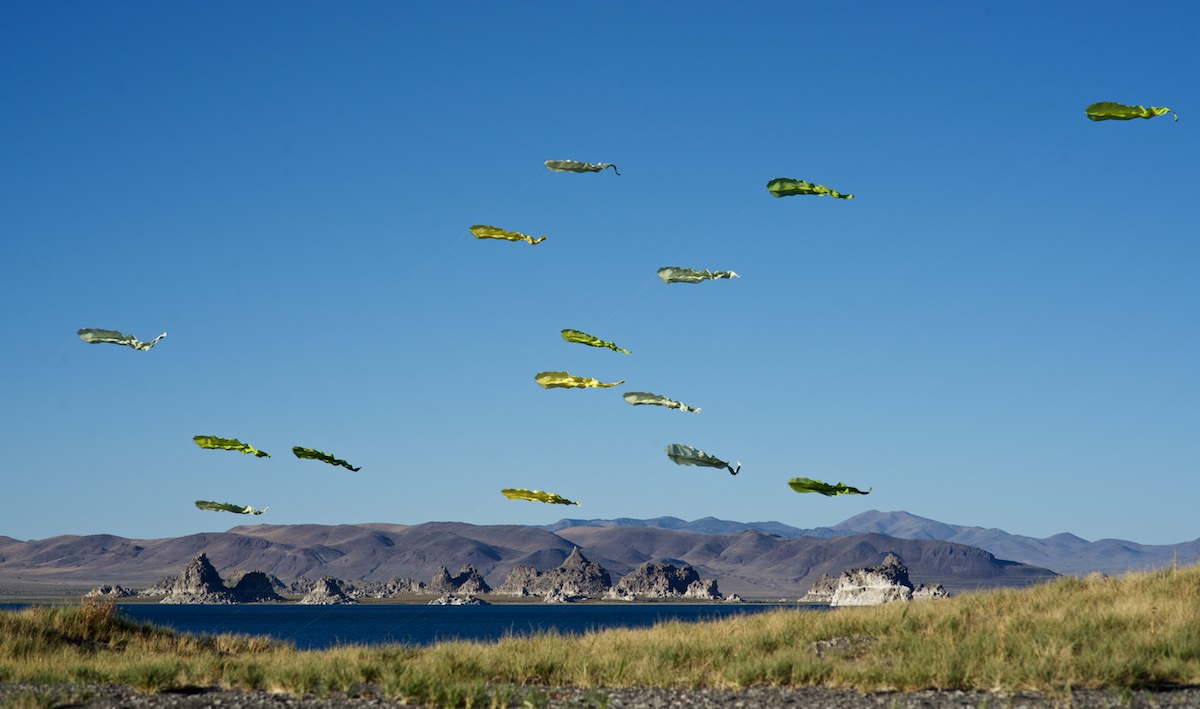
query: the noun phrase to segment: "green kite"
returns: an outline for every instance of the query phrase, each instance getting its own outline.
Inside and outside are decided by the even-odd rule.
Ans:
[[[720,468],[726,468],[733,475],[737,475],[740,470],[741,463],[737,462],[735,467],[730,466],[728,462],[719,459],[693,447],[681,444],[668,444],[666,448],[666,454],[674,462],[679,465],[689,465]]]
[[[260,515],[267,511],[270,507],[265,507],[261,510],[248,506],[237,505],[230,503],[219,503],[214,501],[196,500],[194,504],[198,508],[202,510],[215,511],[225,511],[240,514]]]
[[[90,344],[108,343],[126,346],[142,351],[148,351],[160,340],[166,336],[165,331],[149,343],[143,343],[133,336],[124,334],[118,331],[90,328],[84,328],[77,331],[78,336],[84,341]]]
[[[874,488],[870,488],[866,491],[840,483],[833,485],[820,481],[802,477],[789,479],[788,484],[795,492],[804,493],[814,492],[827,496],[847,494],[867,495]]]
[[[695,408],[663,396],[647,392],[628,392],[623,395],[624,400],[630,404],[635,406],[640,405],[655,405],[687,411],[695,413],[699,413],[701,409],[697,407]]]
[[[612,383],[603,383],[596,379],[592,378],[573,376],[567,372],[548,371],[539,373],[534,377],[540,387],[545,389],[554,388],[608,388],[622,384],[625,380]]]
[[[615,165],[610,163],[591,164],[589,163],[570,160],[547,160],[544,164],[550,170],[556,172],[572,172],[577,173],[598,172],[611,167],[618,176],[620,174],[617,170]]]
[[[358,467],[352,467],[347,461],[339,459],[326,453],[309,448],[305,448],[293,446],[292,451],[297,458],[318,460],[332,465],[341,466],[357,473],[362,468]]]
[[[777,178],[767,182],[767,188],[776,198],[792,195],[825,195],[846,200],[853,199],[854,194],[843,194],[824,186],[790,178]]]
[[[257,449],[236,439],[228,439],[212,436],[202,436],[198,435],[193,438],[194,442],[202,448],[239,451],[245,454],[252,454],[257,457],[271,457],[268,453]]]
[[[506,488],[501,491],[506,498],[516,500],[524,500],[541,502],[553,504],[574,505],[581,506],[581,503],[572,501],[554,493],[535,490],[518,489]]]
[[[676,283],[699,283],[706,280],[727,279],[741,277],[737,273],[730,271],[721,271],[713,272],[708,270],[698,271],[688,268],[673,266],[658,268],[657,275],[665,284]]]
[[[620,353],[630,354],[630,351],[619,347],[612,342],[602,340],[586,333],[577,330],[569,329],[564,329],[560,332],[563,338],[566,342],[577,343],[599,348],[607,348]]]
[[[546,236],[544,235],[535,239],[529,235],[523,233],[507,231],[494,226],[482,225],[473,225],[470,230],[476,238],[481,239],[485,238],[506,240],[511,241],[524,241],[532,245],[538,244],[545,240]]]
[[[1164,107],[1151,107],[1147,108],[1139,105],[1133,106],[1110,102],[1098,102],[1087,107],[1086,111],[1087,117],[1093,121],[1114,120],[1130,120],[1136,118],[1148,119],[1168,113],[1173,113],[1175,122],[1179,120],[1178,114],[1171,109]]]

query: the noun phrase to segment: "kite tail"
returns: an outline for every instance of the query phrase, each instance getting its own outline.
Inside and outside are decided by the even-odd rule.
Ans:
[[[728,470],[729,470],[731,474],[736,476],[740,470],[741,466],[740,461],[736,463],[736,469],[730,466],[726,466]]]
[[[617,170],[615,164],[610,164],[609,166],[613,168],[616,175],[620,176],[620,174]],[[1176,120],[1178,120],[1178,118],[1176,115]]]

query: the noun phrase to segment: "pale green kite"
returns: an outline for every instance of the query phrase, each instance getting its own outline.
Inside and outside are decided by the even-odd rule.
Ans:
[[[228,439],[212,436],[202,436],[198,435],[193,438],[194,442],[202,448],[239,451],[245,454],[252,454],[257,457],[271,457],[268,453],[257,449],[236,439]]]
[[[789,178],[777,178],[767,182],[767,188],[773,196],[778,197],[793,195],[825,195],[846,200],[853,199],[854,194],[842,194],[830,188],[800,180]]]
[[[589,163],[570,160],[547,160],[544,164],[550,170],[556,172],[572,172],[576,173],[599,172],[607,168],[613,168],[614,172],[619,175],[615,165],[610,163],[591,164]]]
[[[517,489],[506,488],[502,490],[502,494],[509,499],[535,501],[553,504],[574,505],[581,506],[581,503],[572,501],[554,493],[535,490]]]
[[[160,340],[166,336],[166,331],[148,343],[143,343],[133,336],[124,334],[118,331],[89,328],[84,328],[77,331],[78,336],[88,344],[108,343],[126,346],[142,351],[148,351]]]
[[[740,277],[737,273],[730,271],[722,271],[712,272],[708,270],[698,271],[688,268],[673,266],[658,268],[657,275],[665,284],[676,283],[699,283],[706,280],[725,279]]]
[[[305,448],[293,446],[292,451],[297,458],[317,460],[331,464],[344,467],[352,471],[357,472],[362,469],[359,467],[352,467],[347,461],[339,459],[329,454],[309,448]]]
[[[622,384],[625,380],[612,383],[603,383],[596,379],[592,378],[573,376],[567,372],[548,371],[539,373],[534,377],[540,387],[545,389],[554,388],[608,388]]]
[[[681,444],[668,444],[666,448],[666,454],[674,462],[679,465],[690,465],[720,468],[726,468],[733,475],[737,475],[741,466],[740,462],[736,463],[736,468],[731,466],[726,462],[693,447]]]
[[[599,348],[607,348],[620,353],[630,354],[630,351],[619,347],[612,342],[602,340],[586,333],[577,330],[569,329],[564,329],[560,332],[563,338],[567,342],[583,344]]]
[[[1147,108],[1139,105],[1133,106],[1110,102],[1098,102],[1087,107],[1086,111],[1087,117],[1093,121],[1112,120],[1130,120],[1136,118],[1148,119],[1168,113],[1173,113],[1175,122],[1179,120],[1178,114],[1166,107],[1151,107]]]
[[[270,508],[266,507],[260,510],[249,506],[236,505],[231,503],[219,503],[214,501],[196,500],[194,504],[198,508],[202,510],[213,511],[224,511],[241,514],[261,515]]]
[[[868,488],[867,492],[840,482],[833,486],[824,482],[807,478],[799,477],[788,480],[788,485],[797,492],[802,493],[816,492],[826,496],[832,496],[846,494],[852,494],[865,495],[870,493],[873,488]]]
[[[647,392],[628,392],[623,395],[624,400],[633,405],[655,405],[687,411],[698,413],[702,410],[697,407],[695,408],[663,396]]]
[[[538,244],[546,239],[545,235],[535,238],[524,233],[507,231],[494,226],[484,225],[473,225],[470,230],[476,238],[482,239],[485,238],[498,239],[512,241],[524,241],[532,245]]]

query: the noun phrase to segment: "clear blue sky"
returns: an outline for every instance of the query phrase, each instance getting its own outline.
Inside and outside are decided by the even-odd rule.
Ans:
[[[23,539],[96,532],[148,538],[224,529],[240,523],[466,522],[544,524],[566,516],[720,518],[818,527],[874,507],[1042,537],[1062,531],[1164,544],[1200,537],[1195,510],[1200,491],[1200,233],[1197,229],[1200,3],[1175,2],[774,3],[733,10],[725,3],[582,3],[10,2],[0,5],[0,281],[4,328],[0,534]],[[1183,118],[1091,123],[1083,109],[1097,100],[1172,107]],[[672,465],[662,450],[677,441],[744,464],[741,474]],[[81,326],[168,337],[149,353],[79,341]],[[855,200],[769,196],[766,181],[796,177],[855,194]],[[546,369],[628,383],[609,390],[540,390],[532,376]],[[875,488],[869,497],[797,496],[785,484],[794,475]],[[736,270],[739,280],[665,286],[654,274],[663,265]],[[504,500],[500,487],[544,488],[584,502],[581,509]],[[195,447],[194,434],[236,437],[274,454],[269,460]],[[477,222],[549,237],[540,245],[475,240],[466,229]],[[624,403],[625,390],[656,391],[704,409],[699,415]],[[551,174],[545,159],[615,162],[622,174]],[[632,356],[562,342],[559,330],[577,328],[632,349]],[[363,467],[359,473],[291,457],[291,445],[321,448]],[[199,497],[272,508],[260,518],[195,510]]]

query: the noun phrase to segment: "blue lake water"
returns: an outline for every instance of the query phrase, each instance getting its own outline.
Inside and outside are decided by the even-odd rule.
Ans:
[[[548,631],[579,634],[592,630],[622,627],[648,627],[663,621],[675,620],[693,622],[788,608],[805,613],[813,607],[769,604],[724,605],[704,604],[510,604],[483,606],[442,606],[375,604],[332,606],[305,606],[289,604],[198,605],[119,604],[120,613],[130,618],[191,633],[208,634],[233,633],[264,635],[294,643],[299,649],[320,649],[342,644],[377,644],[398,643],[421,645],[450,639],[491,640]],[[0,609],[19,608],[22,604],[0,604]]]

